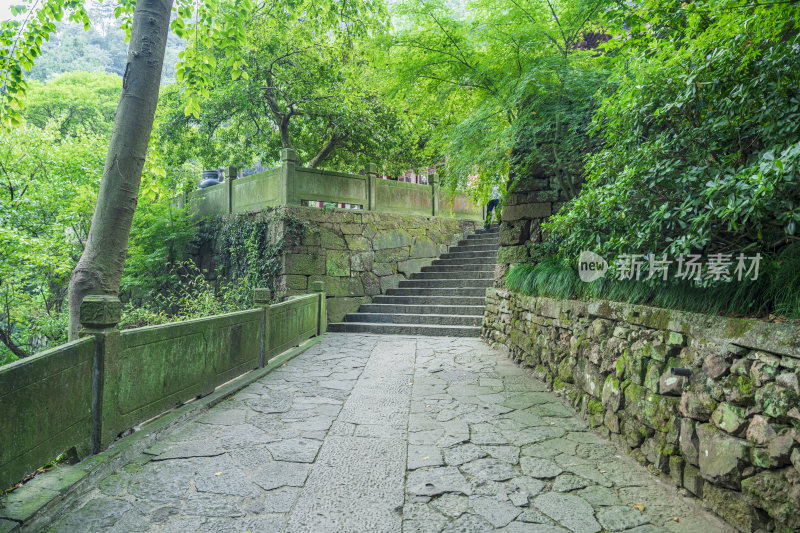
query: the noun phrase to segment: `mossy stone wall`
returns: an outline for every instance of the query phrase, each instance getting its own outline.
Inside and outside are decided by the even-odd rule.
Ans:
[[[340,322],[345,314],[357,310],[360,305],[398,285],[400,281],[419,271],[457,242],[467,233],[472,233],[481,222],[445,217],[404,215],[356,210],[291,207],[285,209],[287,213],[306,222],[306,227],[299,244],[285,250],[283,275],[278,291],[288,295],[305,293],[313,281],[324,281],[327,297],[328,321]]]
[[[607,301],[586,302],[526,296],[502,289],[488,289],[482,337],[492,344],[505,346],[516,360],[532,368],[535,375],[561,391],[587,419],[590,425],[611,438],[655,474],[696,496],[740,531],[800,531],[800,329],[796,325],[717,317]]]

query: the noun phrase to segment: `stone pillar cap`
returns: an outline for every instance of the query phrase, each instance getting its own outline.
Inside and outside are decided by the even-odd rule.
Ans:
[[[121,303],[118,297],[110,295],[90,295],[85,297],[81,304],[79,313],[81,326],[96,329],[100,329],[112,327],[117,325],[121,318]]]

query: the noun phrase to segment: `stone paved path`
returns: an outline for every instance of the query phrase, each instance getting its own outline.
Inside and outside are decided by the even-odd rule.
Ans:
[[[53,531],[262,532],[477,532],[492,531],[525,532],[672,531],[713,533],[730,529],[663,484],[592,431],[553,394],[514,363],[476,339],[328,334],[316,346],[175,432],[125,468],[102,481]]]

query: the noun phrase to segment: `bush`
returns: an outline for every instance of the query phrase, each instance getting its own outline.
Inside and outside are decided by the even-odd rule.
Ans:
[[[625,13],[629,37],[619,40],[618,90],[607,95],[594,119],[604,148],[587,160],[587,181],[581,193],[544,227],[561,238],[560,255],[574,264],[582,250],[591,249],[607,259],[628,253],[665,253],[676,256],[694,251],[769,254],[774,258],[797,243],[800,208],[800,64],[797,59],[800,48],[800,10],[789,4],[757,4],[743,8],[740,2],[709,0],[681,4],[650,0]]]

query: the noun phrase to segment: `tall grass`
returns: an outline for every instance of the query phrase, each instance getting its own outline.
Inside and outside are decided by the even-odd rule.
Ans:
[[[603,278],[587,283],[581,281],[576,271],[565,261],[555,258],[548,258],[536,264],[513,265],[507,274],[505,281],[507,288],[527,295],[544,296],[562,299],[605,299],[701,313],[759,317],[774,315],[793,319],[800,318],[800,256],[792,255],[763,263],[758,279],[751,281],[735,281],[702,287],[686,281],[671,281],[660,283],[631,280],[619,280]]]

